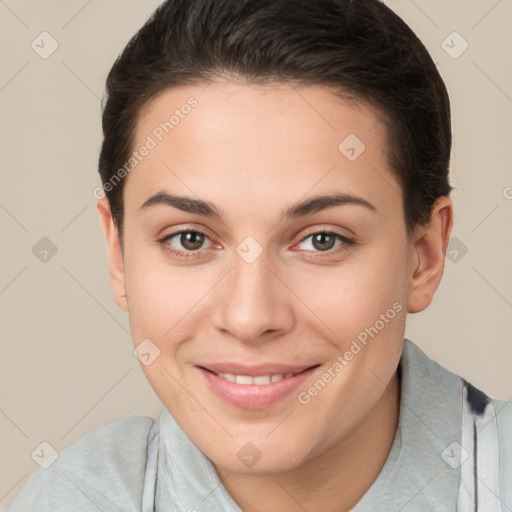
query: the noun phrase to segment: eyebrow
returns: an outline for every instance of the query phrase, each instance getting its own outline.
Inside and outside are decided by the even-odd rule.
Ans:
[[[349,204],[361,206],[373,212],[377,212],[377,208],[372,204],[363,198],[349,194],[335,193],[334,194],[320,195],[314,197],[297,203],[288,208],[284,213],[284,218],[291,219],[303,217],[330,208]],[[176,208],[186,212],[196,214],[221,221],[221,215],[218,209],[212,203],[205,201],[184,196],[179,196],[164,192],[158,192],[145,201],[139,210],[143,210],[162,205]]]

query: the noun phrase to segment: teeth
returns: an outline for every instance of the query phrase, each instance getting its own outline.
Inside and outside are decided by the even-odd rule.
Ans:
[[[253,384],[260,385],[267,385],[271,383],[280,381],[284,378],[288,378],[294,376],[293,372],[289,372],[291,373],[283,374],[266,375],[258,376],[236,375],[228,373],[218,373],[217,375],[231,382],[243,385],[249,385]]]
[[[271,383],[271,376],[257,376],[253,378],[253,383],[259,385],[266,385]]]
[[[235,379],[235,382],[238,384],[248,385],[249,384],[253,384],[253,377],[249,376],[237,375]]]

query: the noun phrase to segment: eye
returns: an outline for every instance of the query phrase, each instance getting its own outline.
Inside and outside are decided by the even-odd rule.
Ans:
[[[305,245],[302,249],[315,252],[337,252],[339,247],[342,250],[346,249],[355,243],[353,241],[338,233],[330,231],[321,231],[310,234],[302,239],[301,243]],[[304,243],[310,239],[310,242]]]
[[[189,257],[194,256],[202,250],[208,248],[212,245],[211,241],[207,235],[197,230],[183,230],[169,234],[159,241],[165,250],[175,255],[182,257]],[[211,244],[206,247],[202,246],[207,240]]]
[[[197,230],[188,229],[175,232],[166,236],[158,241],[164,250],[174,256],[182,258],[199,257],[203,251],[216,246],[205,233]],[[299,249],[314,253],[326,253],[331,254],[346,250],[351,246],[355,244],[355,242],[336,232],[330,231],[319,231],[310,234],[303,238],[299,244]],[[301,243],[304,247],[300,247]]]

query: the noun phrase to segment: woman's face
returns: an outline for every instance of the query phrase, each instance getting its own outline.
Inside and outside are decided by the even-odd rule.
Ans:
[[[297,467],[338,443],[374,408],[394,374],[401,354],[411,284],[410,277],[418,260],[406,233],[400,188],[387,163],[385,129],[371,108],[340,99],[323,87],[292,87],[286,84],[248,85],[219,80],[207,86],[184,86],[163,92],[141,112],[136,131],[137,163],[128,175],[124,192],[124,265],[113,265],[113,285],[127,294],[117,302],[128,310],[133,337],[150,384],[191,440],[218,466],[240,472],[286,471]]]

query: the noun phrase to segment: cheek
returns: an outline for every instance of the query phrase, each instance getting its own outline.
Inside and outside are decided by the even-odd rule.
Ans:
[[[165,264],[161,254],[153,248],[148,249],[135,247],[127,245],[125,264],[125,274],[128,309],[131,329],[135,343],[145,338],[159,340],[172,338],[173,331],[177,328],[180,320],[198,299],[200,292],[196,283],[191,287],[192,280],[187,272]]]
[[[364,328],[372,325],[397,301],[402,304],[406,287],[406,251],[402,249],[398,240],[392,245],[383,241],[373,245],[371,250],[363,247],[357,252],[335,266],[316,266],[300,270],[296,267],[284,272],[283,278],[293,284],[293,290],[310,312],[306,316],[321,321],[327,338],[343,343],[359,334]],[[192,265],[178,266],[166,264],[165,255],[153,247],[142,247],[138,244],[130,244],[127,238],[125,263],[126,285],[130,322],[135,343],[145,338],[167,339],[169,344],[173,338],[178,339],[181,328],[180,321],[186,316],[188,326],[195,315],[199,315],[202,308],[196,307],[211,290],[218,280],[217,272],[205,272],[204,267]],[[224,270],[218,269],[221,275]]]
[[[335,267],[317,269],[313,272],[305,272],[301,279],[294,280],[298,284],[297,295],[303,298],[308,307],[326,328],[325,337],[342,348],[367,328],[374,325],[384,315],[386,320],[392,319],[392,322],[385,322],[386,328],[390,336],[394,333],[387,327],[401,322],[393,320],[401,318],[398,309],[405,309],[404,303],[407,289],[406,252],[382,243],[381,246],[355,254]],[[377,327],[381,327],[380,321]]]
[[[406,252],[398,243],[395,247],[384,244],[349,260],[328,272],[324,269],[314,275],[304,274],[297,296],[306,297],[304,301],[312,312],[310,328],[315,329],[330,346],[330,361],[326,366],[326,373],[331,370],[332,379],[323,391],[316,396],[310,394],[311,388],[302,390],[309,396],[313,396],[315,412],[320,424],[327,425],[325,440],[331,440],[337,436],[340,428],[348,430],[376,403],[394,372],[400,357],[406,318],[405,298],[407,294]]]

